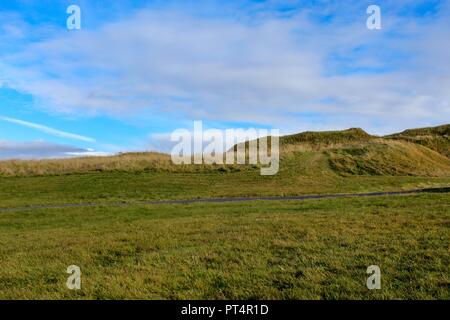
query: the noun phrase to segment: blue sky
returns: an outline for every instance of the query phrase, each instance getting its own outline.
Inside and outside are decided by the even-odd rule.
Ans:
[[[178,128],[191,128],[194,120],[202,120],[206,127],[224,128],[251,127],[280,129],[281,133],[361,127],[374,134],[384,134],[410,128],[448,123],[450,118],[450,5],[448,1],[297,1],[293,0],[251,1],[169,1],[118,0],[100,1],[11,0],[0,3],[0,158],[52,157],[79,154],[102,154],[140,150],[169,150],[169,133]],[[366,8],[373,3],[381,7],[382,30],[368,30]],[[81,8],[81,30],[66,30],[67,7],[74,3]]]

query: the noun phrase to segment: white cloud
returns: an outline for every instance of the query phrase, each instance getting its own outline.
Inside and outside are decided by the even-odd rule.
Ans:
[[[387,15],[383,15],[383,30],[378,33],[365,29],[365,11],[361,11],[361,22],[318,24],[311,21],[305,13],[282,19],[270,16],[253,24],[233,20],[197,18],[174,12],[158,12],[143,10],[128,19],[105,25],[98,30],[69,33],[30,45],[20,54],[7,56],[0,64],[9,85],[38,97],[46,107],[60,112],[89,114],[106,113],[121,117],[152,113],[165,114],[169,117],[186,117],[192,119],[261,123],[291,130],[359,126],[383,132],[404,127],[436,123],[450,118],[449,63],[448,59],[450,30],[448,15],[425,25],[420,25],[412,20]],[[385,67],[392,70],[381,74],[361,73],[341,74],[326,64],[332,54],[350,58],[350,67]],[[322,123],[312,122],[307,116],[312,113],[321,114]],[[365,46],[371,48],[366,52],[354,54],[353,50]],[[397,37],[388,36],[397,31]],[[400,59],[403,54],[409,59]]]
[[[34,159],[57,158],[64,158],[78,156],[94,156],[106,155],[108,154],[89,149],[85,149],[73,146],[67,145],[56,144],[43,141],[16,142],[10,141],[4,141],[0,140],[0,159],[4,160],[7,159]]]

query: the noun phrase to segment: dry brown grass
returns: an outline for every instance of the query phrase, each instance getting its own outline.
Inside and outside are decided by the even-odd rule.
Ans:
[[[442,154],[449,158],[450,158],[450,124],[442,125],[442,126],[426,128],[412,129],[406,130],[400,133],[390,135],[385,137],[390,139],[403,140],[411,142],[425,146]]]
[[[0,176],[6,177],[21,176],[40,176],[55,175],[78,174],[93,172],[153,172],[190,172],[221,171],[239,171],[251,168],[240,165],[209,165],[205,164],[199,165],[192,165],[188,164],[176,165],[172,162],[169,154],[158,153],[154,152],[143,152],[141,153],[126,153],[113,156],[80,157],[76,158],[38,160],[10,160],[0,161]]]
[[[330,163],[331,167],[339,172],[346,174],[369,175],[406,175],[425,176],[446,177],[450,176],[450,159],[441,154],[426,147],[412,143],[404,141],[381,139],[374,139],[375,143],[365,144],[360,144],[349,147],[343,147],[326,151],[330,158]]]
[[[293,154],[312,153],[324,154],[329,160],[331,169],[343,174],[370,175],[403,175],[430,176],[450,176],[450,160],[445,156],[445,152],[438,153],[438,149],[390,137],[383,138],[372,136],[359,129],[350,129],[342,131],[318,132],[308,132],[280,138],[280,144],[281,166],[285,158]],[[105,157],[85,157],[65,159],[41,160],[18,160],[0,161],[0,176],[6,177],[19,176],[36,176],[77,174],[93,172],[112,172],[116,171],[125,172],[180,172],[243,171],[255,169],[259,165],[189,165],[176,165],[172,163],[170,155],[155,152],[128,153]],[[246,164],[250,160],[246,154]],[[247,141],[245,148],[248,150],[249,145]],[[269,138],[269,153],[271,143]],[[236,145],[230,151],[237,149]],[[302,161],[300,157],[297,161]]]
[[[170,169],[172,165],[169,155],[158,153],[148,152],[150,153],[135,153],[121,154],[116,156],[98,157],[83,157],[63,159],[33,160],[14,160],[0,161],[0,175],[5,176],[20,176],[61,174],[82,173],[96,171],[145,171],[163,169]]]

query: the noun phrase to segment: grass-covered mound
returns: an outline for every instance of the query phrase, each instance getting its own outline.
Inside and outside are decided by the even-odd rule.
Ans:
[[[295,154],[310,152],[316,153],[316,162],[322,162],[326,160],[330,169],[341,175],[352,175],[397,176],[401,175],[446,177],[450,177],[450,159],[445,156],[445,138],[450,126],[441,126],[441,127],[410,130],[409,136],[424,137],[427,132],[434,140],[421,140],[417,143],[402,138],[384,137],[373,136],[358,128],[353,128],[341,131],[307,132],[281,137],[282,159],[291,159],[290,163],[292,164],[291,152]],[[319,168],[310,162],[309,166],[316,169],[318,177],[324,171],[324,167]],[[439,147],[430,148],[426,143],[420,143],[420,141],[428,141],[429,145],[433,141],[435,144],[440,141]]]
[[[450,177],[449,140],[448,132],[450,125],[440,127],[408,130],[402,133],[384,137],[373,136],[358,127],[340,131],[306,132],[280,137],[280,170],[277,176],[281,179],[288,180],[298,176],[327,177],[327,179],[335,175],[377,175],[396,176],[400,175],[419,176]],[[106,157],[92,157],[44,160],[18,160],[0,161],[0,177],[66,175],[105,172],[144,173],[162,173],[223,174],[239,172],[246,175],[250,172],[259,173],[259,165],[176,165],[172,163],[170,155],[152,152],[141,153],[129,153]]]
[[[390,139],[403,140],[423,145],[444,155],[450,159],[450,124],[440,126],[406,130],[400,133],[393,134],[385,137]]]
[[[392,141],[379,139],[370,143],[358,146],[334,149],[327,151],[330,165],[333,169],[343,174],[368,175],[403,175],[426,176],[450,176],[450,159],[434,151],[423,146],[403,141]]]
[[[359,128],[350,128],[350,129],[339,131],[331,131],[315,132],[309,131],[291,135],[281,137],[280,141],[282,145],[305,143],[318,146],[325,145],[345,143],[364,142],[369,141],[375,137],[367,133],[363,130]]]

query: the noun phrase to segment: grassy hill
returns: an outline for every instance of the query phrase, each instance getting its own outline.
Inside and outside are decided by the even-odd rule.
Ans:
[[[450,124],[440,126],[424,128],[414,129],[409,129],[402,132],[386,136],[385,138],[399,140],[407,141],[423,145],[444,155],[450,159]]]
[[[339,175],[399,176],[403,175],[416,176],[450,177],[449,136],[450,125],[432,128],[414,129],[384,137],[373,136],[358,127],[340,131],[306,132],[280,137],[281,171],[289,176],[296,175],[320,175],[324,172],[335,173]],[[254,165],[174,165],[168,154],[149,152],[128,153],[107,157],[91,157],[49,160],[18,160],[0,161],[0,176],[6,177],[23,176],[37,176],[79,174],[103,172],[152,173],[158,172],[173,173],[189,173],[208,174],[217,172],[222,173],[255,171],[260,166]]]
[[[342,174],[371,175],[402,175],[425,176],[449,176],[450,160],[444,156],[434,151],[419,145],[402,141],[390,141],[379,139],[367,144],[342,148],[335,148],[327,152],[331,168]]]
[[[307,152],[315,152],[317,159],[321,158],[326,161],[330,169],[341,175],[399,176],[403,175],[422,176],[450,176],[450,159],[446,157],[449,145],[445,135],[450,126],[440,126],[442,127],[411,130],[417,138],[421,132],[434,132],[434,142],[440,141],[439,148],[430,148],[437,143],[432,144],[431,139],[427,140],[429,145],[420,142],[425,140],[415,140],[399,138],[393,136],[379,137],[371,135],[359,128],[353,128],[341,131],[307,132],[286,136],[280,138],[283,159],[289,158],[290,154],[299,154]]]
[[[339,131],[328,131],[316,132],[308,131],[296,134],[281,137],[280,142],[285,145],[306,143],[318,146],[334,144],[348,143],[363,142],[367,142],[375,138],[360,128],[350,128],[350,129]]]

